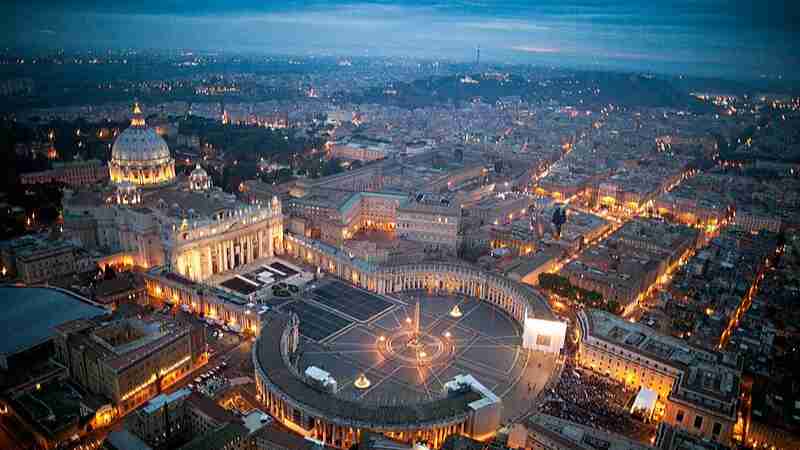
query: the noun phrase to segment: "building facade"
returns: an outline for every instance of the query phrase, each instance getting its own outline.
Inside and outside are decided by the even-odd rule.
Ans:
[[[72,187],[85,186],[90,186],[107,181],[109,178],[108,167],[104,166],[99,160],[90,160],[86,161],[78,161],[53,164],[53,169],[50,170],[20,174],[20,182],[23,184],[33,184],[62,183]]]
[[[260,331],[262,308],[214,287],[201,284],[169,271],[164,267],[157,267],[145,272],[144,278],[147,295],[146,302],[156,307],[162,307],[168,305],[176,306],[189,313],[204,317],[207,322],[225,324],[235,329],[239,329],[248,334],[255,335]]]
[[[71,242],[62,240],[52,240],[39,236],[25,236],[14,240],[4,242],[0,249],[0,257],[5,276],[16,277],[26,284],[35,284],[58,278],[92,270],[94,263],[87,253]]]
[[[409,199],[397,209],[397,236],[410,240],[423,243],[434,249],[441,249],[453,252],[457,251],[461,243],[460,229],[462,212],[460,205],[451,204],[449,200],[440,196],[420,193]]]
[[[122,416],[156,395],[193,370],[205,357],[205,341],[202,329],[174,322],[149,322],[137,319],[122,319],[110,323],[88,320],[73,321],[57,327],[54,339],[57,360],[67,367],[71,378],[91,392],[109,398],[116,409],[116,414]]]
[[[741,390],[741,373],[737,361],[727,354],[712,352],[696,348],[678,339],[661,335],[642,325],[633,323],[604,311],[589,309],[578,314],[581,337],[578,358],[580,364],[598,373],[607,375],[631,388],[646,388],[656,392],[659,397],[657,415],[661,414],[663,422],[704,438],[729,446],[742,438],[743,426],[739,405]]]
[[[234,196],[217,190],[203,191],[192,190],[180,185],[142,191],[126,182],[120,184],[115,192],[104,191],[80,192],[67,196],[64,202],[64,230],[84,247],[103,250],[109,253],[125,253],[134,265],[145,268],[166,265],[176,272],[193,280],[203,280],[261,258],[268,258],[281,253],[283,248],[283,217],[280,203],[275,196],[269,204],[245,204],[237,201]],[[135,192],[127,192],[132,186]]]

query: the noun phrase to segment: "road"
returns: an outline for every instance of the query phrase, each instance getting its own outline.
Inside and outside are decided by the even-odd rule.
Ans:
[[[231,333],[226,332],[222,343],[222,347],[212,347],[216,350],[214,355],[210,357],[206,364],[197,367],[178,381],[174,383],[168,388],[164,392],[168,394],[183,388],[195,381],[193,380],[212,368],[219,366],[224,361],[228,362],[228,367],[222,372],[226,373],[234,370],[242,363],[244,358],[249,358],[250,353],[249,351],[252,346],[252,338],[241,338]],[[205,329],[210,332],[215,330],[215,328],[209,327]],[[212,338],[207,337],[207,339],[216,339]],[[254,375],[250,372],[249,376]]]

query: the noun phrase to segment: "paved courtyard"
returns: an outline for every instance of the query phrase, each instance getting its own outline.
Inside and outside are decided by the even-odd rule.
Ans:
[[[393,297],[378,296],[341,282],[325,280],[299,300],[282,305],[281,309],[295,311],[300,319],[300,331],[304,338],[301,353],[300,370],[313,365],[331,373],[339,385],[338,396],[368,403],[386,404],[426,402],[443,396],[443,384],[460,374],[471,374],[504,400],[504,419],[517,417],[530,409],[537,394],[546,383],[555,365],[554,357],[530,352],[521,348],[521,327],[499,308],[476,299],[462,296],[442,296],[416,292]],[[420,303],[419,339],[410,344],[415,332],[415,304]],[[365,374],[371,385],[365,389],[356,388],[353,382],[361,374]],[[453,317],[450,313],[456,304],[461,313],[460,317]]]

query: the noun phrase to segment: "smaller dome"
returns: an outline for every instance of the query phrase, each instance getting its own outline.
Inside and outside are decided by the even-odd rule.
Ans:
[[[193,171],[191,172],[190,177],[194,178],[207,177],[208,175],[206,171],[201,167],[199,163],[198,163]]]
[[[197,164],[195,169],[191,173],[189,177],[189,189],[193,191],[208,191],[211,187],[211,182],[210,178],[205,170],[198,164]]]

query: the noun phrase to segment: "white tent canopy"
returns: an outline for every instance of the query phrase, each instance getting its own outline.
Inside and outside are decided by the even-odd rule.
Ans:
[[[633,413],[638,410],[640,410],[644,412],[645,417],[650,418],[652,415],[655,408],[658,397],[658,394],[654,391],[644,387],[641,387],[635,399],[630,412]]]

